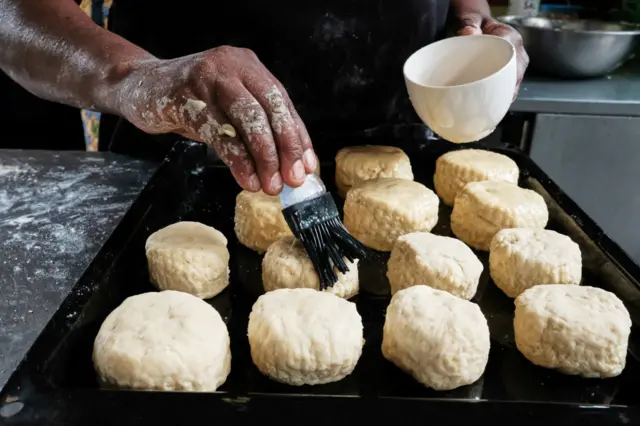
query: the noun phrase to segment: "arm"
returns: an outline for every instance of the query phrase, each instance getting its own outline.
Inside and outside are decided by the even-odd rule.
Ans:
[[[118,94],[135,63],[146,58],[153,59],[149,53],[118,36],[97,26],[77,5],[73,0],[0,0],[0,61],[0,68],[19,84],[38,97],[82,108],[89,108],[116,114],[120,113]]]
[[[72,0],[0,0],[0,69],[36,96],[78,107],[83,107],[122,116],[147,133],[175,133],[211,145],[227,165],[240,185],[250,191],[264,190],[268,194],[279,194],[284,182],[294,187],[303,184],[306,173],[312,173],[317,165],[310,138],[283,86],[249,50],[224,46],[181,58],[161,60],[122,38],[94,24]]]

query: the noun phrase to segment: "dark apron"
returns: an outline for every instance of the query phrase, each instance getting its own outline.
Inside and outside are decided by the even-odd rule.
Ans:
[[[109,28],[160,58],[173,58],[205,50],[222,44],[251,48],[271,72],[283,83],[314,140],[322,134],[351,134],[378,126],[419,122],[409,102],[403,80],[402,67],[405,60],[413,51],[444,36],[449,4],[448,0],[277,0],[266,1],[246,0],[215,1],[185,0],[178,2],[150,2],[146,0],[114,0],[109,19]],[[100,148],[140,157],[162,157],[177,138],[173,135],[155,136],[145,135],[129,123],[106,115],[101,123]]]

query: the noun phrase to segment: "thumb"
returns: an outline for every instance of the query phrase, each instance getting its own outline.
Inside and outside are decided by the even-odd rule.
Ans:
[[[465,26],[459,30],[457,34],[461,36],[470,35],[480,35],[482,34],[482,30],[480,28],[468,26]]]
[[[483,19],[481,15],[477,13],[467,13],[459,16],[458,35],[478,35],[483,33],[482,28]]]

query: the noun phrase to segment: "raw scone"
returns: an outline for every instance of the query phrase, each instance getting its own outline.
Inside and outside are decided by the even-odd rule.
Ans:
[[[483,270],[483,265],[470,248],[457,239],[436,235],[426,232],[417,232],[404,235],[398,238],[393,247],[388,264],[387,276],[391,287],[391,294],[408,287],[424,284],[437,289],[446,291],[454,295],[467,300],[471,299],[476,292],[480,276]]]
[[[282,237],[292,234],[286,222],[282,213],[282,207],[279,196],[271,196],[261,191],[254,193],[244,190],[236,196],[235,217],[235,232],[238,239],[243,245],[261,254],[267,251],[270,245]]]
[[[93,345],[93,363],[100,382],[107,387],[144,390],[212,392],[224,383],[230,371],[231,359],[230,340],[226,325],[217,311],[207,303],[194,296],[181,292],[168,290],[161,292],[152,292],[129,297],[122,304],[109,314],[101,326]]]
[[[551,230],[539,229],[514,228],[500,230],[494,237],[491,243],[489,260],[491,277],[496,285],[508,296],[514,298],[527,289],[536,285],[553,283],[562,284],[580,284],[582,273],[582,260],[579,246],[568,237]]]
[[[255,303],[249,316],[248,335],[252,359],[257,368],[265,375],[276,381],[291,385],[315,385],[338,381],[351,374],[361,355],[364,342],[362,320],[353,303],[327,292],[299,288],[297,289],[279,289],[263,294]]]
[[[489,151],[477,149],[464,149],[449,152],[437,158],[434,177],[434,185],[436,193],[440,196],[446,205],[453,206],[455,197],[460,190],[469,182],[490,180],[491,181],[502,181],[517,184],[519,176],[519,169],[516,163],[505,155]]]
[[[397,178],[378,178],[355,185],[347,194],[344,206],[344,225],[353,236],[369,247],[381,251],[391,251],[396,238],[411,232],[422,231],[431,231],[438,221],[439,198],[427,187],[415,181]]]
[[[618,376],[625,367],[631,324],[630,315],[621,301],[613,293],[594,287],[557,284],[536,286],[525,291],[515,299],[514,333],[517,349],[532,363],[539,366],[557,370],[566,374],[577,375],[589,378],[604,378]]]
[[[522,228],[543,229],[548,223],[548,209],[541,195],[531,190],[522,188],[508,182],[482,181],[469,183],[456,195],[453,211],[451,215],[451,229],[456,236],[473,248],[480,250],[488,251],[493,237],[499,230],[507,228]]]
[[[409,374],[425,386],[437,390],[449,390],[474,383],[482,376],[487,365],[490,347],[490,336],[488,324],[478,305],[454,296],[446,292],[422,285],[418,285],[399,291],[393,296],[387,311],[383,331],[382,353],[384,357]]]
[[[412,180],[414,178],[409,158],[400,148],[389,146],[366,145],[362,146],[346,147],[340,150],[336,156],[336,184],[339,194],[344,198],[349,189],[356,184],[364,181],[381,177],[392,177]]]
[[[303,245],[291,235],[282,238],[270,246],[265,255],[262,262],[262,277],[263,287],[266,292],[282,288],[308,288],[319,290],[320,286],[319,278]],[[345,259],[349,270],[345,275],[336,270],[338,281],[331,287],[325,290],[343,298],[348,299],[358,294],[359,284],[357,259],[352,263]]]
[[[175,290],[189,293],[203,299],[214,297],[227,287],[229,283],[229,253],[225,236],[216,229],[197,222],[183,221],[170,225],[155,232],[148,237],[145,247],[150,280],[159,290]]]

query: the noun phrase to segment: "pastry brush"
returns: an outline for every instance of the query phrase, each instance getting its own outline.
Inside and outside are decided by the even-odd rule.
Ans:
[[[349,271],[345,258],[352,262],[356,259],[366,257],[368,250],[363,244],[350,235],[340,219],[338,210],[331,194],[327,192],[325,186],[319,176],[315,174],[309,174],[302,185],[295,188],[285,185],[280,195],[284,217],[294,235],[303,245],[319,277],[321,291],[337,283],[338,277],[333,267],[343,274]]]

